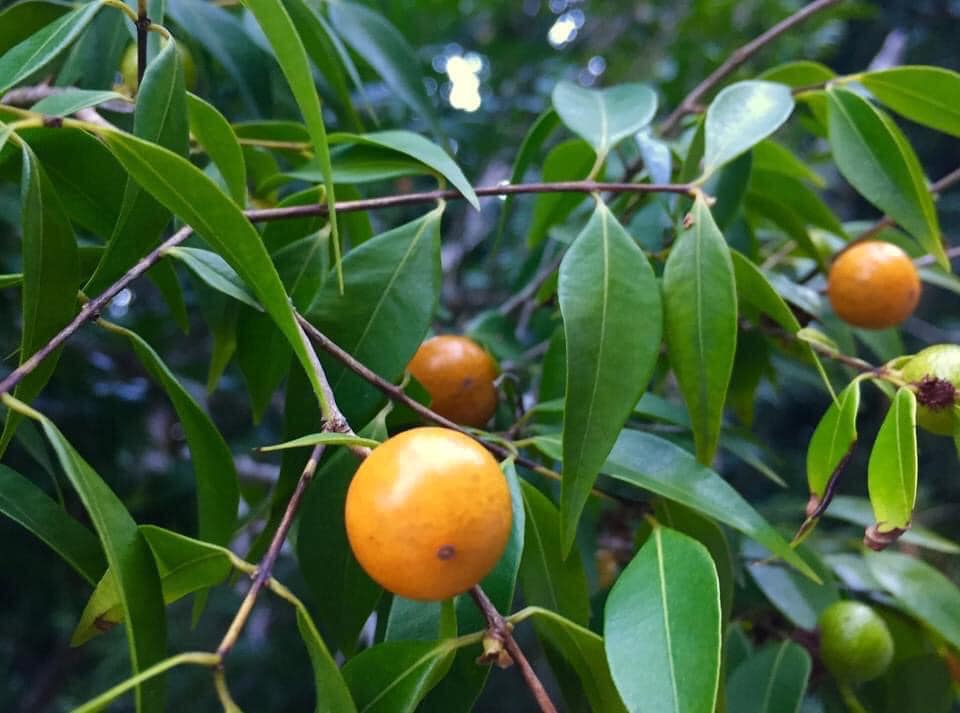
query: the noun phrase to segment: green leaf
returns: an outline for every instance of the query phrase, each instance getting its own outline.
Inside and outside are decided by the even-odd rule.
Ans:
[[[513,604],[515,590],[524,544],[526,522],[524,505],[520,482],[512,460],[506,460],[500,465],[510,488],[512,509],[511,533],[504,552],[495,567],[479,584],[499,612],[507,613]],[[469,713],[487,680],[491,668],[476,664],[477,650],[464,647],[458,650],[449,671],[422,703],[419,710],[425,713]],[[486,622],[470,596],[459,596],[456,602],[456,617],[459,628],[463,633],[484,629]]]
[[[479,203],[473,188],[458,165],[440,146],[417,134],[402,130],[392,130],[363,134],[336,133],[329,136],[331,144],[360,144],[385,148],[413,158],[432,169],[447,179],[468,201],[473,207],[479,210]]]
[[[7,5],[0,13],[0,56],[15,45],[39,31],[72,9],[58,2],[43,2],[35,0],[31,2],[23,2]]]
[[[907,119],[960,138],[960,108],[956,101],[960,94],[960,74],[945,68],[928,66],[902,66],[883,70],[863,73],[859,78],[862,84],[879,100]]]
[[[699,464],[690,453],[657,436],[639,431],[624,430],[620,435],[602,471],[615,478],[676,501],[730,526],[761,544],[814,581],[818,580],[817,575],[770,524],[717,473]]]
[[[233,268],[221,257],[216,253],[204,249],[176,246],[165,251],[165,256],[176,258],[182,262],[199,278],[210,287],[260,312],[262,308]]]
[[[429,124],[434,135],[440,139],[443,135],[434,108],[426,93],[420,68],[420,63],[414,50],[400,33],[385,17],[368,7],[357,3],[343,1],[329,4],[330,23],[356,53],[377,72],[395,96]]]
[[[52,184],[29,146],[24,142],[22,150],[21,207],[23,285],[21,291],[22,332],[20,344],[19,363],[23,364],[65,326],[76,313],[76,291],[79,281],[79,265],[76,241],[70,222]],[[30,402],[43,390],[56,368],[62,350],[58,349],[17,384],[13,394],[20,400]],[[22,416],[11,410],[7,414],[0,440],[0,454],[4,451],[12,438]]]
[[[822,84],[837,76],[835,72],[821,63],[805,60],[783,63],[768,70],[759,75],[759,79],[785,84],[793,88],[799,88],[812,85]]]
[[[412,222],[395,228],[364,243],[351,251],[344,259],[345,289],[341,295],[331,280],[327,280],[307,314],[309,319],[327,336],[361,362],[389,380],[398,379],[428,331],[439,295],[441,280],[439,255],[442,206]],[[322,360],[339,404],[350,423],[363,423],[372,418],[383,399],[380,392],[338,362],[324,356]]]
[[[846,238],[847,234],[838,218],[817,193],[800,180],[782,172],[765,169],[756,169],[751,176],[749,190],[754,194],[763,196],[795,214],[805,225],[819,227],[840,237]]]
[[[109,568],[114,574],[122,610],[133,672],[139,673],[165,657],[165,618],[159,577],[147,543],[123,504],[102,479],[76,451],[52,422],[41,414],[34,412],[30,416],[39,421],[56,454],[61,466],[78,494],[102,544]],[[155,679],[141,685],[136,692],[138,713],[150,713],[164,710],[164,696],[163,679]]]
[[[868,552],[864,555],[870,571],[903,609],[932,628],[954,647],[960,647],[960,591],[954,583],[930,565],[914,557],[895,552]]]
[[[134,123],[134,135],[150,145],[155,151],[157,144],[183,157],[187,156],[189,149],[187,113],[183,73],[174,43],[169,42],[146,69],[138,94]],[[135,174],[128,178],[120,213],[100,262],[84,288],[87,294],[97,294],[103,291],[160,242],[162,231],[170,223],[170,210],[140,185]]]
[[[229,123],[215,107],[193,94],[187,94],[187,106],[190,131],[215,164],[227,187],[227,192],[239,206],[244,207],[246,203],[246,168],[242,151],[235,134]]]
[[[102,2],[92,2],[65,14],[42,29],[23,40],[0,56],[0,95],[41,69],[73,42],[73,41],[93,18],[102,6]]]
[[[711,103],[707,110],[705,124],[704,177],[712,174],[716,169],[732,160],[773,133],[788,119],[794,108],[794,102],[791,90],[786,85],[767,81],[752,80],[735,83],[723,89]]]
[[[811,549],[801,545],[796,548],[798,552],[817,574],[822,581],[818,584],[777,562],[767,562],[770,554],[768,550],[750,541],[743,541],[741,548],[741,554],[748,564],[747,569],[751,577],[767,599],[786,619],[801,629],[810,630],[816,629],[819,617],[826,608],[840,599],[838,587],[831,572]]]
[[[578,675],[591,710],[595,713],[623,713],[627,710],[614,684],[604,651],[604,640],[595,633],[561,616],[555,612],[535,607],[532,614],[538,636],[547,643],[567,661]]]
[[[690,225],[682,231],[672,249],[665,265],[663,279],[666,344],[670,361],[691,417],[698,458],[704,463],[711,462],[717,446],[725,401],[731,377],[736,347],[737,327],[737,303],[735,277],[730,252],[702,197],[698,197],[690,214]]]
[[[23,273],[12,273],[10,274],[6,274],[0,275],[0,289],[17,286],[23,283]]]
[[[643,161],[644,167],[651,183],[670,183],[672,174],[673,157],[669,146],[666,142],[654,137],[652,130],[648,128],[637,133],[636,138],[637,146]]]
[[[910,525],[916,500],[918,468],[917,449],[917,404],[915,392],[910,387],[901,387],[897,392],[879,431],[870,456],[868,467],[868,492],[875,516],[877,529],[880,533],[907,529]]]
[[[238,207],[205,175],[186,160],[167,150],[131,136],[107,131],[103,137],[110,148],[135,179],[171,210],[196,229],[236,271],[251,289],[291,344],[295,353],[307,372],[315,393],[319,395],[323,392],[312,366],[311,347],[306,342],[295,319],[289,300],[259,235]]]
[[[89,90],[71,88],[61,93],[48,96],[38,102],[31,107],[31,111],[51,116],[61,117],[73,114],[83,109],[95,106],[110,101],[116,101],[125,102],[129,101],[127,97],[113,91]]]
[[[198,537],[213,544],[227,545],[235,529],[239,502],[238,476],[231,451],[209,416],[193,398],[150,345],[133,331],[112,325],[110,329],[127,338],[141,363],[152,378],[164,389],[179,418],[189,449],[196,480],[198,519]]]
[[[171,604],[190,594],[218,585],[227,579],[233,567],[230,552],[222,547],[190,538],[162,528],[146,525],[140,527],[141,533],[149,545],[155,561],[162,590],[164,604]],[[124,613],[113,570],[108,570],[103,575],[86,605],[71,638],[71,646],[80,646],[108,630],[113,626],[124,621]]]
[[[726,691],[727,710],[745,713],[798,713],[804,696],[812,666],[810,656],[804,648],[786,639],[782,642],[769,644],[760,649],[737,667],[730,679]]]
[[[860,400],[860,383],[855,380],[848,385],[831,404],[819,423],[811,439],[807,453],[806,466],[809,492],[818,502],[823,499],[829,488],[831,483],[839,474],[856,445],[857,437],[856,419]]]
[[[423,698],[436,683],[446,670],[454,651],[449,641],[403,641],[382,643],[367,649],[347,662],[342,670],[343,676],[349,686],[359,713],[412,713]]]
[[[552,94],[552,102],[555,110],[566,126],[589,143],[593,148],[597,157],[596,166],[599,167],[616,144],[648,125],[656,114],[657,106],[657,97],[655,92],[646,84],[624,84],[605,89],[588,89],[567,81],[561,81],[555,87]]]
[[[338,277],[342,284],[342,275],[339,271],[339,253],[340,247],[336,215],[336,203],[328,142],[319,97],[314,84],[307,54],[293,22],[280,0],[242,0],[245,6],[253,13],[270,44],[302,114],[310,137],[314,153],[320,163],[323,173],[327,207],[332,229],[335,254],[338,260]]]
[[[832,499],[830,506],[825,512],[825,516],[830,517],[864,527],[867,527],[875,522],[873,511],[869,499],[850,496],[838,495]],[[946,538],[926,528],[913,524],[910,529],[900,538],[903,543],[917,546],[949,554],[960,554],[960,544]]]
[[[44,542],[91,584],[95,584],[105,571],[106,563],[102,549],[96,537],[78,521],[67,514],[63,508],[30,480],[8,467],[0,465],[0,512],[21,525]]]
[[[315,478],[315,486],[308,490],[302,505],[296,551],[300,567],[316,606],[314,612],[335,647],[349,655],[355,651],[359,634],[381,596],[383,590],[364,571],[354,557],[348,541],[344,519],[344,506],[348,487],[358,464],[356,456],[344,449],[339,449],[322,464]],[[360,432],[375,439],[385,439],[388,434],[383,419],[379,417]]]
[[[838,88],[828,90],[830,145],[838,168],[846,180],[867,200],[892,218],[918,240],[922,247],[936,258],[941,267],[949,272],[950,264],[944,252],[937,216],[919,161],[904,135],[888,116],[855,93]]]
[[[662,333],[662,305],[656,278],[644,254],[603,203],[599,201],[592,217],[561,262],[558,291],[566,341],[567,363],[566,401],[563,432],[563,456],[564,468],[561,495],[564,552],[568,552],[575,537],[579,518],[598,473],[620,430],[648,383],[658,356]]]
[[[561,142],[552,148],[545,158],[541,174],[542,181],[548,182],[585,179],[595,160],[593,150],[579,138]],[[536,196],[526,242],[531,247],[536,247],[546,238],[550,229],[565,220],[577,206],[583,202],[587,196],[581,193],[544,193]]]
[[[526,481],[522,481],[521,486],[526,515],[523,555],[520,568],[520,580],[525,601],[533,605],[541,606],[581,625],[586,625],[589,618],[589,608],[587,582],[580,556],[576,551],[564,558],[562,551],[560,519],[558,510],[548,498]]]
[[[804,161],[788,149],[772,140],[768,139],[759,143],[752,148],[753,168],[759,170],[779,172],[797,179],[806,181],[818,188],[826,187],[826,181]]]
[[[679,532],[658,526],[618,579],[605,604],[604,631],[606,655],[613,678],[628,709],[632,712],[676,711],[686,713],[713,713],[718,689],[721,652],[721,616],[717,574],[711,555],[701,543]]]
[[[375,440],[352,435],[329,432],[322,432],[303,436],[299,438],[275,445],[259,447],[258,450],[262,452],[268,452],[292,448],[299,448],[322,444],[326,445],[363,446],[371,448],[377,447],[381,443]]]
[[[306,608],[301,605],[296,607],[297,626],[308,653],[313,670],[316,695],[315,713],[353,713],[356,708],[348,686],[310,616]]]

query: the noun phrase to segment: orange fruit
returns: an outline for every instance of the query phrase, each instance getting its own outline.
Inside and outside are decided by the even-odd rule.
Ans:
[[[479,428],[486,424],[495,412],[497,401],[497,392],[493,384],[498,372],[491,356],[473,340],[462,336],[444,335],[428,339],[419,348],[408,366],[408,371],[424,386],[431,398],[431,408],[437,413],[456,423]]]
[[[900,247],[887,242],[867,240],[853,244],[838,255],[831,266],[828,283],[828,296],[835,312],[844,321],[855,326],[871,329],[881,329],[897,325],[910,316],[916,308],[921,292],[921,285],[916,268],[909,256]]]
[[[507,545],[512,520],[511,497],[505,477],[489,451],[468,436],[446,428],[424,427],[402,432],[375,448],[359,467],[348,489],[345,508],[346,531],[352,550],[363,569],[384,588],[406,598],[425,601],[442,600],[470,589],[492,570]]]
[[[877,612],[867,605],[853,601],[838,601],[824,610],[819,619],[818,626],[820,633],[820,656],[825,666],[838,680],[851,683],[861,683],[878,677],[890,666],[894,652],[893,638],[886,624]]]
[[[916,387],[918,404],[918,423],[926,430],[936,434],[950,436],[954,434],[956,418],[954,407],[958,400],[958,388],[960,388],[960,346],[951,344],[941,344],[928,347],[912,357],[902,368],[901,374],[903,379]]]

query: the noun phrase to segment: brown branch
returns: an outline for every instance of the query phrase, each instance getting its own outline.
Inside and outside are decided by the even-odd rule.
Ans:
[[[147,0],[138,0],[138,16],[135,24],[137,37],[137,87],[138,89],[143,79],[147,64],[148,48],[147,41],[149,29],[151,25],[151,20],[148,16]]]
[[[534,696],[542,713],[557,713],[557,710],[534,670],[513,637],[510,625],[499,612],[483,591],[477,584],[468,591],[486,620],[488,634],[503,645],[510,657],[519,667],[524,679]]]
[[[698,85],[682,100],[680,104],[660,125],[660,134],[668,134],[675,128],[683,117],[696,111],[697,106],[706,94],[712,91],[722,80],[764,47],[786,32],[815,14],[839,3],[843,0],[815,0],[732,53],[720,66]]]

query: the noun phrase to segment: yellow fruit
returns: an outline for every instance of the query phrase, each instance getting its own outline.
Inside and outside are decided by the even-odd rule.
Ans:
[[[132,44],[127,47],[121,60],[120,69],[124,84],[131,93],[135,93],[138,86],[138,65],[137,44]],[[196,88],[197,78],[196,66],[191,52],[185,45],[177,40],[176,45],[183,70],[185,86],[188,91],[192,91]]]
[[[841,601],[833,604],[821,614],[818,624],[820,635],[820,657],[827,669],[840,681],[856,684],[878,677],[889,667],[894,653],[893,639],[885,622],[871,607],[855,601]]]
[[[400,433],[374,449],[357,470],[348,490],[345,509],[346,530],[352,550],[364,570],[386,589],[405,598],[428,601],[445,599],[468,590],[490,572],[506,548],[512,522],[511,497],[505,477],[489,452],[470,437],[447,428],[423,427]]]
[[[497,373],[495,363],[489,354],[475,342],[466,337],[446,335],[432,338],[422,344],[408,366],[409,372],[424,386],[431,398],[431,408],[437,413],[461,425],[481,427],[487,423],[496,410],[497,394],[494,384]]]
[[[838,255],[831,266],[828,283],[828,296],[835,312],[844,321],[855,326],[872,329],[881,329],[895,326],[909,317],[916,308],[921,292],[921,285],[916,268],[908,255],[897,246],[887,242],[867,240],[853,244]]]
[[[918,420],[921,426],[932,433],[949,436],[953,435],[956,418],[953,408],[957,398],[957,389],[960,385],[960,346],[948,344],[930,346],[918,353],[902,367],[902,377],[917,388]]]

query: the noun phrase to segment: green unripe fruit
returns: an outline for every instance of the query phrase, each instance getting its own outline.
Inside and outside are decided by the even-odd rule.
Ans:
[[[840,601],[827,608],[819,618],[820,642],[820,657],[827,669],[840,681],[856,684],[874,679],[886,671],[893,657],[894,647],[892,636],[884,620],[869,606],[855,601]]]
[[[918,416],[919,424],[926,430],[936,434],[949,436],[953,435],[956,418],[953,407],[957,397],[957,389],[960,385],[960,346],[948,344],[930,346],[918,353],[903,366],[902,373],[904,380],[917,386]]]
[[[137,78],[138,72],[138,57],[136,44],[131,44],[125,51],[120,64],[120,70],[124,84],[132,94],[136,91],[138,84]],[[186,89],[191,92],[195,89],[197,81],[197,70],[192,54],[186,46],[177,40],[176,46],[183,71]]]

